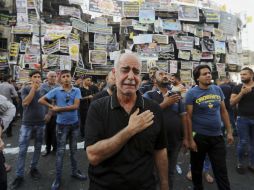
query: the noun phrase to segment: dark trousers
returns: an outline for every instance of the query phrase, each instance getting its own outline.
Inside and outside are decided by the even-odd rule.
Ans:
[[[4,164],[5,163],[5,159],[2,151],[0,151],[0,189],[3,190],[7,190],[7,176]]]
[[[181,149],[182,143],[182,141],[177,142],[174,148],[169,148],[167,149],[168,157],[168,178],[170,179],[168,179],[170,190],[173,190],[173,186],[175,175],[175,173],[177,161],[178,156]]]
[[[80,109],[80,133],[83,138],[85,135],[85,126],[86,118],[88,110],[89,109]]]
[[[194,138],[195,143],[196,141],[198,152],[195,152],[191,151],[191,165],[192,179],[194,187],[194,190],[203,190],[202,176],[203,166],[204,161],[207,153],[209,157],[211,162],[211,163],[215,179],[219,190],[230,190],[230,186],[227,172],[226,161],[226,149],[224,140],[222,136],[207,136],[199,134],[196,134]]]
[[[51,151],[51,145],[53,148],[53,150],[56,150],[57,145],[56,140],[56,116],[52,116],[50,120],[46,125],[45,136],[46,147],[46,151],[49,152]]]

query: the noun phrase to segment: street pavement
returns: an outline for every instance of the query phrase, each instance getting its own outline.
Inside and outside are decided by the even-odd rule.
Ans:
[[[55,155],[51,153],[49,156],[40,158],[38,168],[42,175],[41,180],[35,181],[29,177],[29,165],[31,160],[32,154],[32,148],[27,155],[26,161],[25,180],[23,185],[18,189],[23,190],[50,190],[51,185],[54,179],[55,173]],[[235,144],[227,147],[227,159],[228,173],[231,185],[231,190],[254,190],[254,173],[247,171],[245,175],[240,175],[236,173],[235,168],[236,159]],[[18,136],[20,125],[20,121],[18,120],[13,127],[13,136],[8,138],[4,135],[4,139],[6,147],[6,153],[5,155],[7,163],[12,166],[12,170],[8,174],[8,184],[10,184],[15,177],[15,171],[16,163],[17,159]],[[61,190],[87,190],[88,188],[89,180],[82,182],[75,179],[70,176],[71,168],[69,156],[69,150],[66,150],[63,171]],[[181,168],[182,172],[178,173],[176,172],[175,186],[174,190],[187,190],[192,189],[192,183],[189,181],[185,177],[189,167],[189,154],[180,153],[178,163]],[[79,147],[77,155],[79,168],[83,173],[87,175],[88,162],[83,146],[82,140],[80,139]],[[217,188],[216,183],[212,184],[209,184],[203,180],[204,182],[205,190],[216,190]],[[29,146],[33,146],[33,141],[32,139]],[[44,151],[44,146],[42,150]]]

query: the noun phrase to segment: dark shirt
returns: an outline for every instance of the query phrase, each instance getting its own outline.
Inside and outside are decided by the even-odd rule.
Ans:
[[[106,190],[139,190],[156,189],[156,182],[153,174],[155,165],[154,162],[154,151],[165,148],[167,144],[165,132],[163,127],[163,123],[161,110],[158,105],[147,99],[142,97],[138,91],[137,94],[137,99],[134,107],[131,112],[132,114],[138,107],[142,113],[146,110],[151,110],[155,115],[153,124],[145,130],[135,135],[115,154],[102,162],[96,166],[89,165],[90,189]],[[105,97],[97,100],[91,103],[87,116],[85,132],[86,147],[92,145],[101,140],[111,138],[128,125],[130,114],[126,113],[124,109],[121,106],[116,96],[116,92],[114,92],[112,96]]]
[[[152,90],[154,85],[152,81],[150,79],[148,82],[141,85],[139,89],[139,90],[141,93],[142,94],[143,94],[148,91],[151,91]]]
[[[44,124],[45,108],[45,107],[38,103],[39,98],[41,97],[40,90],[37,90],[31,102],[28,106],[23,106],[23,111],[22,124],[25,125],[42,125]],[[22,101],[24,100],[29,93],[31,89],[31,87],[29,86],[25,86],[27,87],[22,88],[21,93]]]
[[[225,97],[225,98],[224,100],[225,104],[227,110],[232,110],[232,109],[230,105],[230,99],[232,91],[231,86],[227,84],[221,84],[223,85],[219,85],[219,86],[221,89]]]
[[[80,101],[80,109],[83,110],[88,110],[89,106],[91,102],[91,99],[83,99],[83,98],[87,96],[96,94],[98,91],[98,89],[94,87],[90,86],[92,87],[87,88],[89,89],[82,87],[80,89],[82,98]]]
[[[168,142],[168,149],[171,149],[175,147],[179,144],[179,142],[183,140],[183,127],[181,117],[181,115],[186,114],[186,112],[183,104],[181,100],[179,102],[167,107],[163,109],[163,121],[164,127],[166,130]],[[144,97],[152,100],[156,103],[159,104],[164,101],[163,95],[159,90],[155,90],[153,91],[145,92]],[[172,94],[170,91],[170,95]]]
[[[101,98],[108,96],[109,96],[109,92],[108,94],[107,90],[103,90],[99,92],[94,95],[92,101],[94,101]]]
[[[253,87],[251,92],[247,94],[243,95],[243,96],[239,102],[238,105],[238,115],[241,116],[247,117],[253,119],[254,119],[254,87]],[[241,90],[242,86],[242,84],[238,85],[233,89],[232,94],[239,94]]]

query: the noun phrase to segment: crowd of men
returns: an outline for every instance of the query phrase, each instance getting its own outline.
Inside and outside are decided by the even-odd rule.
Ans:
[[[174,178],[178,155],[182,147],[190,150],[190,172],[188,178],[192,180],[194,190],[204,190],[202,181],[204,162],[210,164],[219,190],[230,190],[230,183],[228,177],[226,163],[226,148],[224,138],[231,145],[237,132],[238,138],[236,171],[240,174],[244,174],[246,169],[244,162],[244,156],[247,152],[249,156],[249,162],[248,169],[254,172],[254,113],[252,109],[254,105],[254,93],[253,70],[247,67],[242,69],[240,73],[242,83],[238,85],[233,85],[226,79],[218,81],[218,85],[212,84],[212,77],[211,68],[206,65],[197,66],[192,73],[196,84],[188,87],[181,82],[181,78],[176,74],[169,74],[165,71],[155,67],[151,68],[149,74],[141,79],[141,61],[135,53],[123,53],[115,61],[114,67],[107,77],[105,86],[100,89],[92,84],[92,76],[84,76],[73,83],[70,71],[64,70],[58,74],[53,71],[48,72],[46,81],[42,82],[41,73],[36,70],[30,72],[30,82],[21,88],[14,86],[8,82],[7,77],[0,85],[0,115],[1,121],[0,136],[0,181],[1,189],[6,190],[7,186],[6,170],[8,166],[5,162],[3,151],[4,145],[1,135],[5,131],[10,137],[13,119],[20,114],[22,115],[19,137],[19,153],[17,159],[16,176],[11,183],[10,189],[18,189],[24,182],[25,161],[28,147],[32,134],[34,139],[34,151],[30,166],[30,176],[37,181],[42,176],[37,168],[40,156],[46,156],[52,153],[56,154],[56,161],[55,179],[52,184],[51,190],[60,190],[64,155],[66,144],[70,144],[71,177],[83,181],[88,179],[79,169],[76,156],[77,148],[77,142],[79,135],[85,139],[85,149],[89,163],[88,173],[89,179],[89,190],[130,190],[154,190],[158,187],[162,190],[174,189]],[[46,151],[40,153],[45,134]],[[212,177],[205,172],[208,181],[213,181]]]

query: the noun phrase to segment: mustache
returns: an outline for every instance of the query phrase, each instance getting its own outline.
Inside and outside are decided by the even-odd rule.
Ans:
[[[135,86],[136,84],[136,82],[132,80],[129,80],[125,81],[121,84],[126,85]]]

